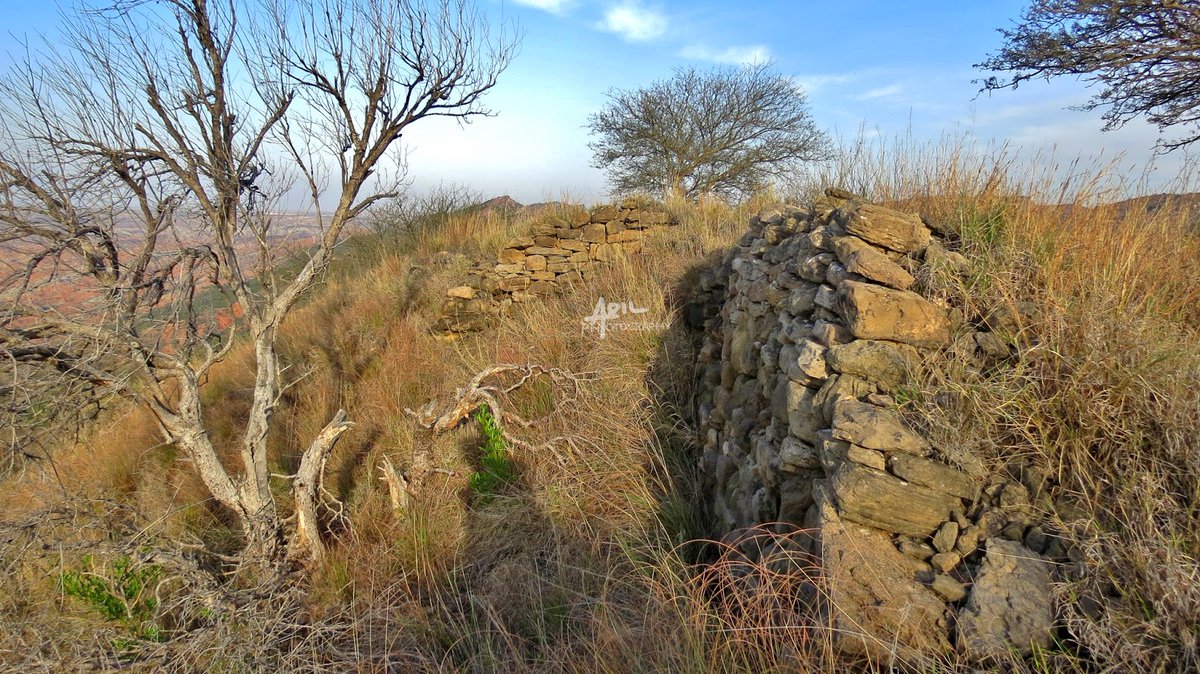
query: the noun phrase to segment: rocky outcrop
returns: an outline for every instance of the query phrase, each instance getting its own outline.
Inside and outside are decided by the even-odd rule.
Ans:
[[[986,554],[977,576],[970,598],[958,617],[959,650],[966,656],[978,659],[1004,657],[1013,649],[1027,656],[1034,647],[1044,649],[1050,646],[1054,623],[1052,607],[1044,599],[1050,596],[1051,586],[1050,565],[1046,559],[1017,542],[994,538],[986,541]]]
[[[977,660],[1046,644],[1053,626],[1046,562],[1022,543],[1037,527],[1024,486],[1003,476],[989,475],[959,447],[937,447],[909,423],[896,397],[952,349],[973,348],[981,358],[1003,358],[1028,306],[968,327],[953,309],[921,293],[930,264],[963,266],[967,261],[916,216],[865,202],[841,190],[832,190],[806,208],[787,206],[761,211],[721,266],[702,275],[699,300],[686,313],[705,336],[698,360],[696,409],[704,446],[701,462],[718,536],[766,525],[799,542],[821,563],[828,616],[841,649],[907,660],[943,655],[955,648]],[[1018,607],[1022,618],[1004,607]]]
[[[632,197],[617,205],[603,205],[588,211],[580,209],[546,217],[534,225],[528,234],[510,239],[498,253],[496,262],[478,266],[470,271],[463,284],[448,290],[441,314],[433,327],[434,333],[451,338],[465,333],[478,331],[489,325],[493,318],[515,302],[526,302],[558,291],[561,287],[581,281],[598,266],[642,251],[643,240],[650,229],[677,224],[661,206]]]

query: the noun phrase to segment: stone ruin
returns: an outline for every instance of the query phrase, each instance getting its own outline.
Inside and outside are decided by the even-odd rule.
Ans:
[[[439,318],[433,327],[435,333],[450,338],[485,328],[496,316],[514,303],[526,302],[558,291],[560,287],[582,281],[598,266],[642,251],[643,240],[649,230],[677,224],[669,213],[659,205],[637,198],[629,198],[616,205],[603,205],[588,211],[582,209],[550,217],[533,225],[529,234],[509,240],[499,252],[495,264],[481,265],[471,270],[464,284],[449,289]]]
[[[956,651],[969,659],[987,659],[1049,646],[1055,630],[1050,560],[1063,549],[1038,521],[1039,485],[991,473],[961,448],[936,446],[905,421],[897,395],[922,368],[933,367],[948,349],[964,349],[980,361],[1008,358],[1010,331],[966,321],[961,313],[918,292],[931,265],[964,266],[965,258],[918,216],[867,203],[844,191],[830,190],[809,207],[767,209],[751,220],[749,230],[720,266],[701,275],[699,300],[689,308],[690,321],[705,334],[698,361],[696,410],[703,443],[702,469],[717,535],[752,562],[805,559],[818,570],[822,587],[814,592],[816,608],[831,625],[839,649],[895,660],[924,662]],[[776,534],[765,546],[753,533],[766,527]]]

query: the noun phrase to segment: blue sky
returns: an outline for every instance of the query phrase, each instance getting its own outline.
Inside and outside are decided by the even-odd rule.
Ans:
[[[1100,113],[1068,110],[1088,100],[1088,89],[1069,79],[1023,86],[1018,90],[979,95],[975,80],[984,74],[971,67],[1000,45],[997,29],[1017,20],[1026,2],[1007,0],[938,2],[775,0],[741,3],[704,0],[475,0],[496,20],[515,20],[525,32],[520,53],[486,102],[498,115],[463,126],[446,120],[424,120],[405,134],[411,180],[419,190],[442,183],[467,184],[485,196],[508,194],[525,203],[564,197],[593,201],[607,196],[603,173],[592,167],[585,121],[604,104],[606,90],[635,88],[670,75],[673,67],[772,60],[780,73],[792,76],[806,89],[815,121],[832,135],[852,140],[860,131],[887,136],[909,134],[918,139],[936,139],[944,135],[969,135],[982,141],[1006,141],[1029,152],[1054,150],[1061,159],[1125,156],[1127,170],[1139,172],[1152,158],[1157,129],[1138,122],[1116,132],[1101,133]],[[53,29],[59,20],[53,5],[21,2],[6,10],[6,34],[0,36],[0,52],[13,52],[20,36]],[[1157,173],[1164,180],[1178,168],[1181,156],[1159,159]]]

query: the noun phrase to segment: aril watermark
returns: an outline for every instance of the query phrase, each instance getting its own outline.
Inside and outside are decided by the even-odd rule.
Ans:
[[[592,314],[581,320],[582,333],[595,332],[600,339],[604,339],[610,330],[660,330],[668,327],[666,323],[636,318],[648,312],[647,308],[638,306],[632,301],[608,302],[602,295],[596,302]]]

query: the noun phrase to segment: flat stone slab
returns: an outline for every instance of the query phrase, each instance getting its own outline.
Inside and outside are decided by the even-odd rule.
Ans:
[[[976,484],[970,475],[953,467],[936,461],[909,455],[895,455],[889,458],[889,468],[893,474],[907,481],[927,487],[933,490],[971,500],[976,493]]]
[[[918,215],[899,211],[874,204],[863,204],[845,214],[842,224],[846,231],[868,242],[897,252],[906,253],[923,251],[929,244],[932,235]]]
[[[879,340],[859,339],[846,344],[839,344],[829,347],[825,355],[829,367],[840,373],[853,375],[873,381],[886,390],[890,390],[904,383],[912,372],[920,366],[921,356],[916,348],[906,344]]]
[[[858,463],[847,461],[840,464],[830,478],[830,485],[840,513],[846,519],[889,532],[921,536],[931,536],[950,516],[951,511],[961,506],[961,501],[956,497],[936,492],[924,487],[903,481],[887,473]]]
[[[888,288],[870,283],[848,280],[841,283],[838,289],[837,309],[846,322],[849,329],[854,336],[861,339],[880,339],[907,343],[919,346],[935,347],[947,344],[950,338],[950,326],[947,313],[944,309],[913,292]]]
[[[908,662],[950,652],[948,609],[936,593],[917,581],[911,571],[911,561],[896,549],[887,534],[869,529],[844,520],[838,513],[824,484],[818,482],[813,491],[817,515],[819,553],[829,601],[826,606],[833,627],[835,645],[844,652],[869,655],[887,662],[899,658]]]
[[[870,449],[874,449],[892,453],[902,453],[924,456],[929,454],[930,448],[927,442],[901,422],[893,411],[854,399],[842,398],[833,405],[833,435],[837,438]]]

